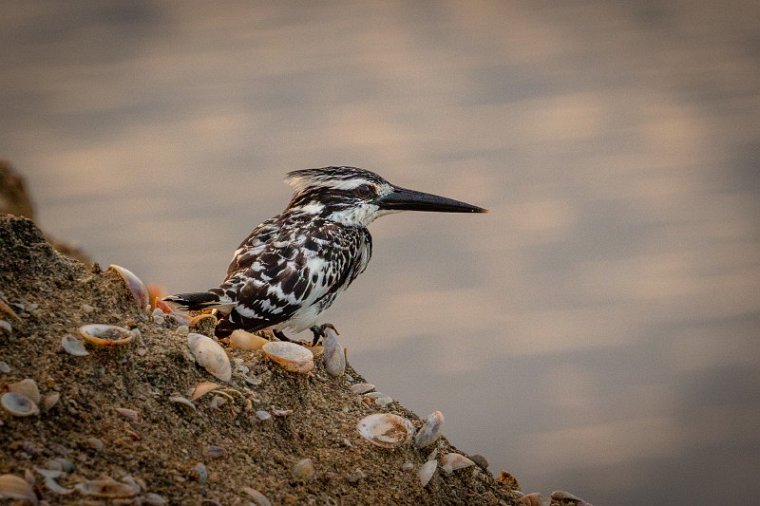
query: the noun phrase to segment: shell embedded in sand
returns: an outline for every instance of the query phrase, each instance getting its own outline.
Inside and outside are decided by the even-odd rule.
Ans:
[[[307,348],[291,342],[269,342],[264,345],[262,349],[267,357],[289,371],[301,373],[308,373],[314,368],[313,353]]]
[[[16,392],[5,392],[0,398],[0,403],[4,409],[14,416],[23,417],[35,415],[39,414],[39,409],[36,403],[24,395]]]
[[[27,378],[18,382],[12,383],[8,385],[8,390],[25,396],[36,404],[39,404],[41,400],[41,396],[36,383],[33,379]]]
[[[323,359],[327,372],[332,376],[338,377],[344,374],[346,366],[346,359],[344,349],[338,341],[334,329],[327,326],[325,336],[323,337],[324,351],[324,357]]]
[[[129,343],[134,338],[134,334],[130,331],[122,327],[104,324],[88,324],[79,328],[79,333],[84,339],[94,345],[108,347],[122,345]]]
[[[191,399],[196,400],[204,395],[209,392],[222,387],[222,385],[216,383],[204,381],[195,386],[191,394]]]
[[[257,350],[261,348],[269,342],[267,339],[245,331],[237,328],[230,336],[230,347],[245,350]]]
[[[211,374],[223,381],[230,382],[232,372],[230,360],[223,348],[217,342],[210,338],[201,334],[194,333],[190,333],[187,338],[189,347],[197,363],[203,367]]]
[[[107,498],[126,498],[136,496],[140,491],[140,487],[135,483],[118,482],[110,478],[101,479],[88,481],[77,483],[74,487],[79,493],[83,495]]]
[[[83,343],[78,339],[74,336],[67,334],[62,337],[61,342],[62,349],[67,353],[74,356],[86,356],[90,354],[85,348]]]
[[[421,484],[424,488],[427,485],[434,475],[437,468],[437,460],[429,460],[422,465],[422,466],[418,472],[418,476]]]
[[[421,428],[415,438],[415,445],[419,448],[424,448],[435,442],[441,435],[444,422],[444,415],[439,411],[435,411],[426,418]]]
[[[120,266],[113,264],[109,266],[108,270],[114,270],[123,279],[141,310],[146,310],[150,304],[150,298],[148,289],[139,277],[129,270]]]
[[[394,448],[411,440],[415,430],[413,424],[408,420],[395,414],[383,413],[377,413],[368,416],[360,420],[357,425],[357,429],[360,435],[375,445],[387,448]]]
[[[0,476],[0,498],[7,499],[19,499],[28,501],[35,505],[38,504],[38,499],[31,485],[24,479],[11,474],[4,474]]]
[[[454,453],[449,453],[441,457],[441,467],[445,472],[450,473],[456,470],[461,469],[475,465],[474,461],[460,454]]]

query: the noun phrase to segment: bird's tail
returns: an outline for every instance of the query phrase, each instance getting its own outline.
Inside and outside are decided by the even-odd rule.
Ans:
[[[204,292],[199,292],[176,294],[165,297],[161,300],[166,303],[175,310],[193,311],[207,309],[223,309],[228,307],[232,304],[228,297],[224,297],[209,291]]]

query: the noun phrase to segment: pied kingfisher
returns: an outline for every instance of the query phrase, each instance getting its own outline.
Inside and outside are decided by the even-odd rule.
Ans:
[[[286,329],[296,332],[309,329],[314,333],[314,345],[324,333],[326,325],[317,325],[318,318],[367,266],[372,253],[372,239],[367,227],[372,221],[383,215],[406,210],[447,212],[484,213],[485,209],[451,199],[395,186],[371,171],[353,167],[340,166],[299,170],[288,173],[286,180],[294,189],[294,194],[286,209],[280,214],[257,226],[235,251],[224,281],[220,287],[201,292],[171,295],[162,300],[176,307],[191,310],[214,308],[221,318],[215,329],[216,337],[226,337],[237,328],[252,332],[270,328],[280,340],[289,340],[282,331]]]

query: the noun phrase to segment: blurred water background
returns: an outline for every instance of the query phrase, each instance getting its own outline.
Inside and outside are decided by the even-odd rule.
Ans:
[[[349,346],[351,362],[384,391],[423,415],[439,408],[447,417],[446,433],[463,451],[485,454],[494,470],[508,469],[528,492],[565,488],[598,505],[739,504],[760,496],[760,138],[760,5],[756,2],[604,1],[224,2],[82,1],[5,1],[0,6],[0,153],[28,178],[43,228],[58,237],[76,241],[101,264],[117,263],[172,291],[202,290],[220,283],[232,252],[255,225],[283,209],[291,192],[281,181],[288,170],[337,164],[367,167],[400,185],[476,203],[492,210],[481,216],[405,214],[383,218],[371,226],[376,246],[370,268],[328,314]]]

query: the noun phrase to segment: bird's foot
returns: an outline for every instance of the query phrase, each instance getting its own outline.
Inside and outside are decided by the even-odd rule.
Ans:
[[[285,335],[281,330],[273,330],[273,334],[281,341],[288,342],[292,342],[292,340]]]
[[[326,323],[321,325],[316,325],[310,328],[312,332],[314,337],[313,336],[312,346],[314,346],[318,343],[320,339],[326,336],[326,329],[331,328],[336,334],[340,334],[332,323]]]

